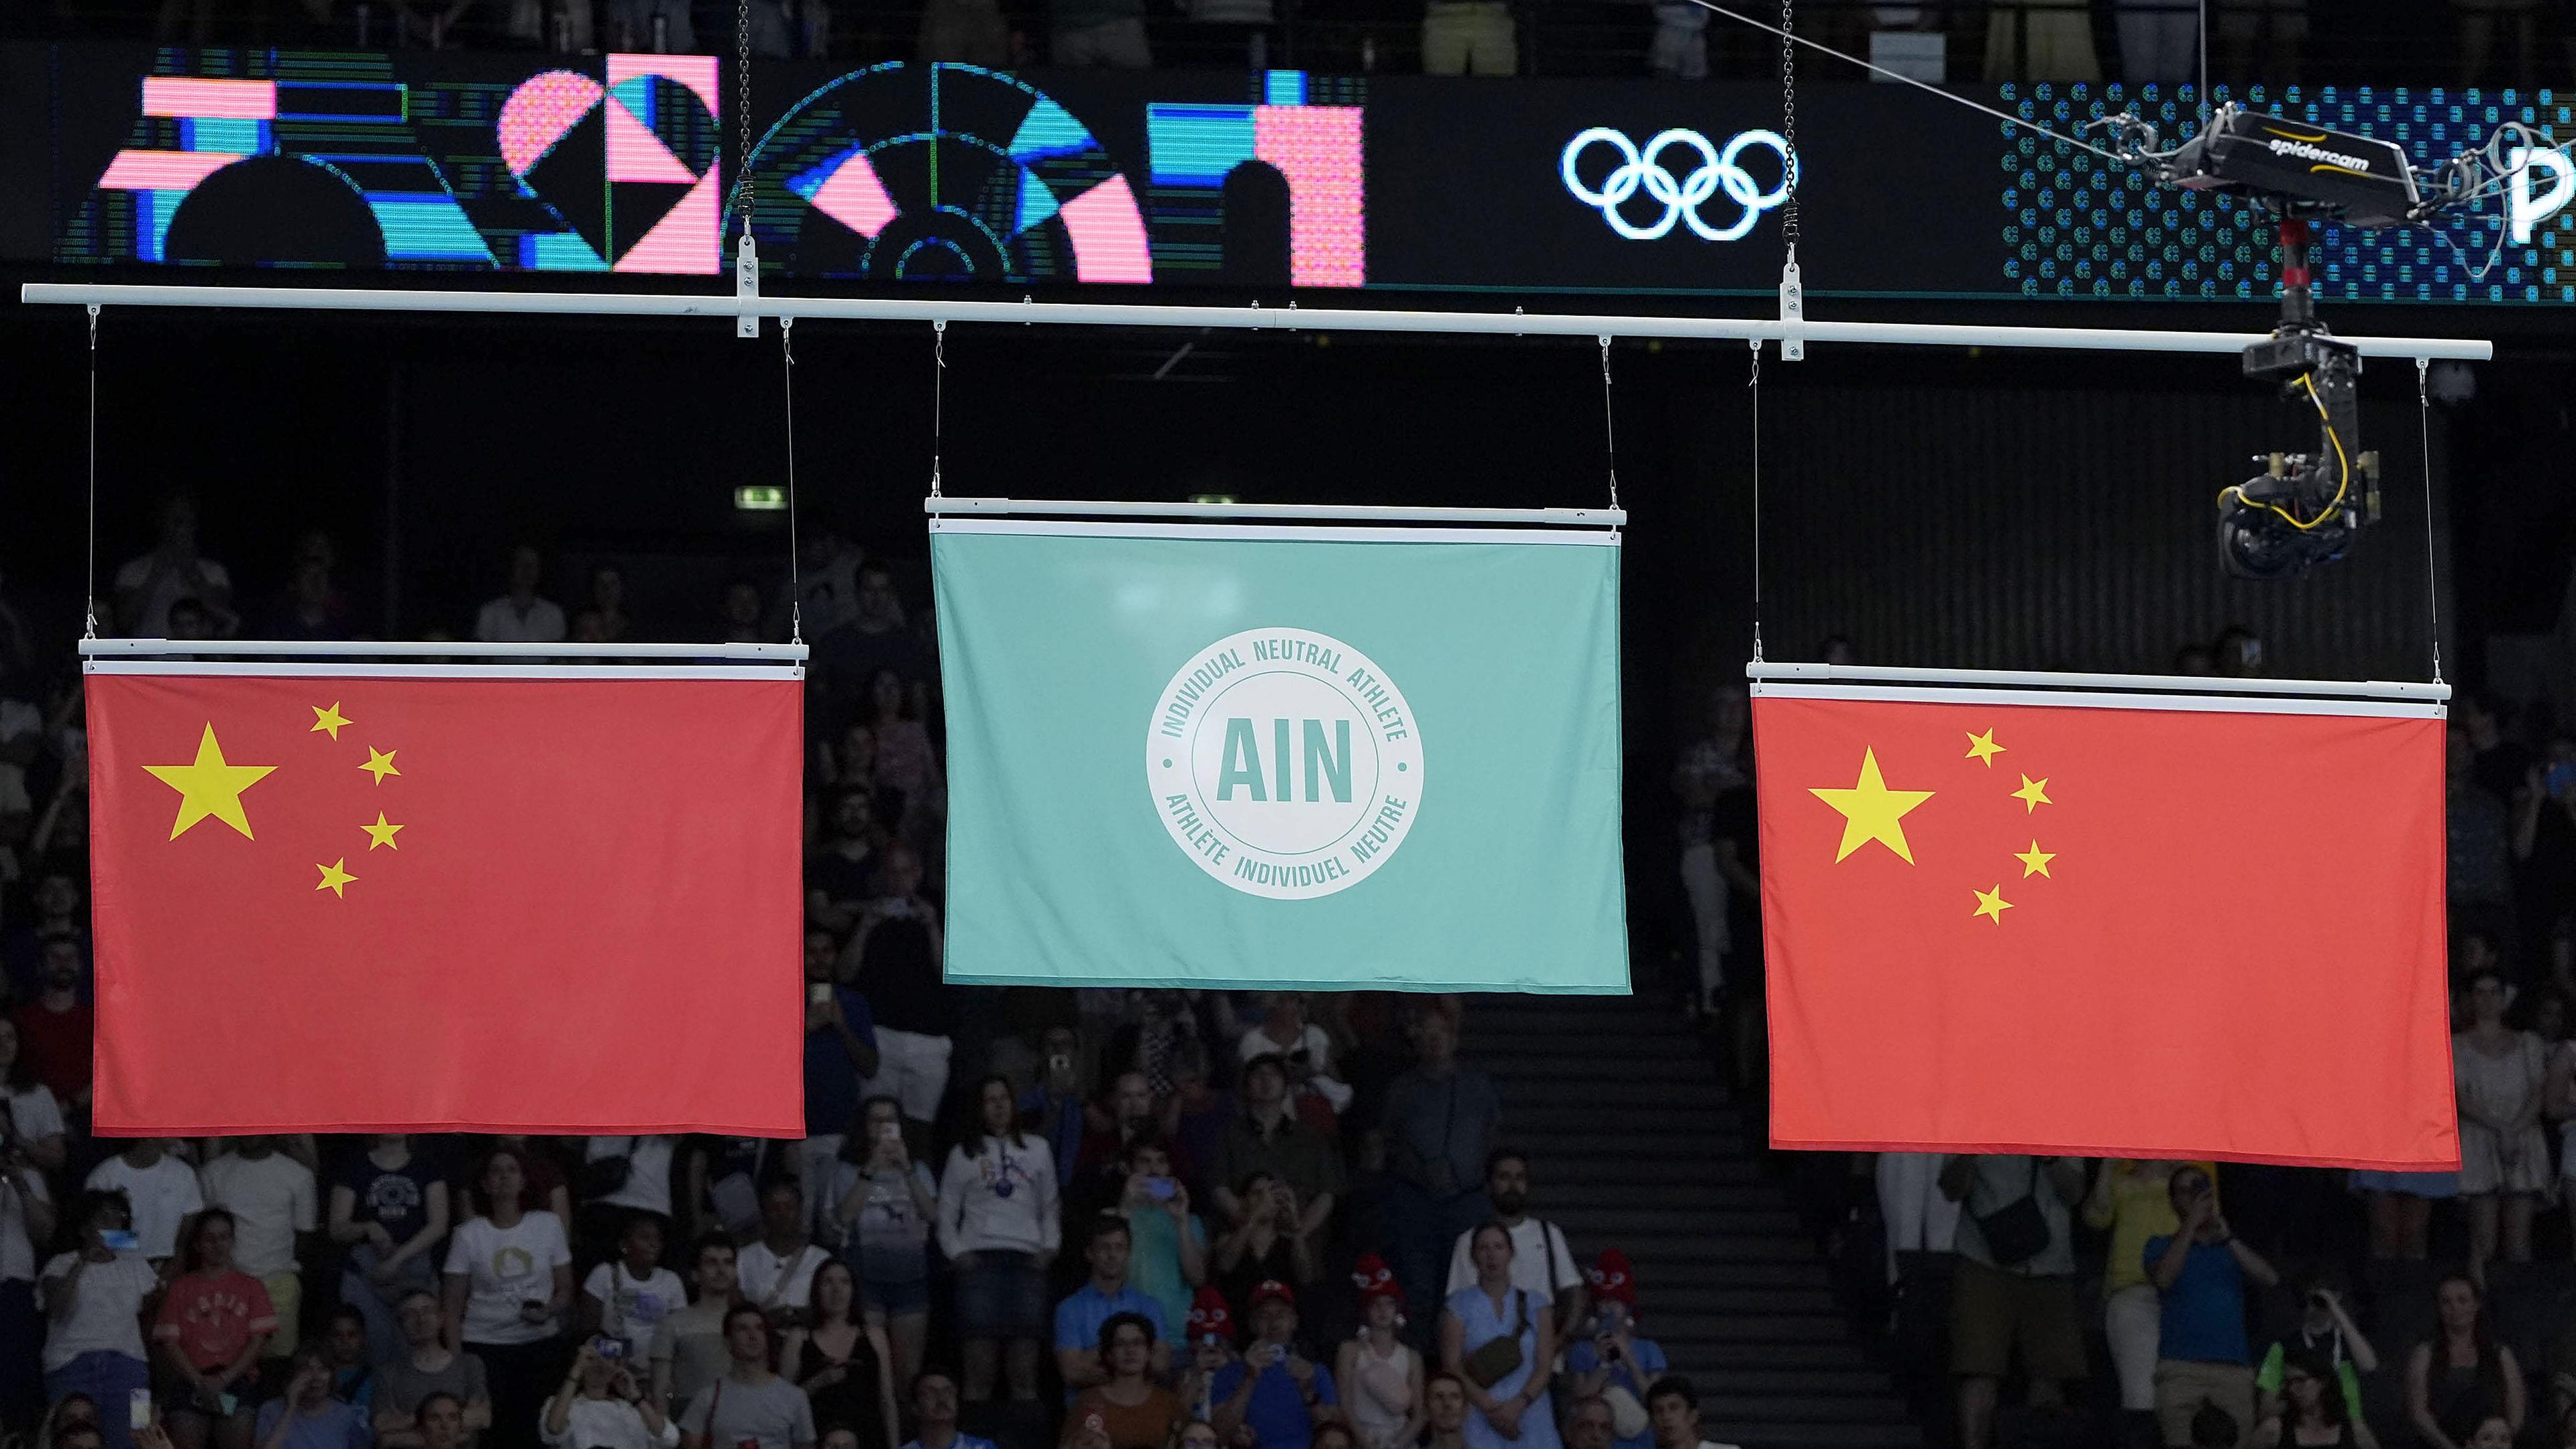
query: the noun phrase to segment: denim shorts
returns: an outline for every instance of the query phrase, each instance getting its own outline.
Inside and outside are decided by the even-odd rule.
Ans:
[[[1048,1332],[1048,1310],[1044,1277],[1031,1254],[1015,1252],[978,1251],[974,1267],[959,1270],[956,1283],[957,1333],[964,1339],[1044,1339]]]
[[[909,1314],[926,1314],[929,1306],[929,1283],[924,1277],[890,1281],[868,1278],[863,1285],[864,1301],[867,1308],[891,1317]]]

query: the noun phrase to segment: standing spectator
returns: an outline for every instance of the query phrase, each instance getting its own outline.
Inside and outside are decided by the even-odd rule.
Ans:
[[[904,1445],[902,1449],[997,1449],[991,1441],[963,1434],[958,1430],[959,1386],[953,1377],[943,1369],[925,1369],[913,1380],[912,1393],[916,1431],[915,1438]]]
[[[535,547],[522,543],[511,550],[506,593],[485,603],[478,612],[473,636],[480,642],[553,643],[565,640],[568,628],[563,608],[537,593],[543,578],[543,559]]]
[[[104,1235],[130,1233],[131,1211],[123,1191],[90,1189],[82,1194],[76,1207],[76,1246],[48,1260],[40,1277],[40,1295],[49,1323],[43,1358],[45,1395],[56,1404],[77,1393],[98,1404],[121,1405],[150,1383],[140,1323],[146,1300],[160,1290],[160,1277],[138,1250],[108,1248]],[[125,1414],[101,1415],[100,1428],[109,1449],[133,1449]]]
[[[1145,1072],[1131,1069],[1117,1073],[1103,1102],[1085,1106],[1080,1114],[1084,1129],[1076,1151],[1074,1181],[1066,1188],[1069,1200],[1080,1194],[1094,1197],[1093,1207],[1112,1207],[1125,1183],[1127,1149],[1154,1137],[1159,1127],[1153,1090]]]
[[[492,1426],[492,1403],[484,1366],[476,1355],[451,1347],[444,1339],[444,1318],[438,1297],[424,1288],[406,1293],[397,1310],[405,1344],[403,1350],[378,1362],[371,1411],[380,1449],[414,1449],[420,1442],[419,1413],[433,1396],[444,1394],[455,1399],[465,1430],[479,1434]]]
[[[797,1163],[809,1230],[824,1238],[836,1233],[837,1181],[850,1126],[858,1116],[867,1079],[878,1073],[879,1055],[866,996],[832,981],[834,962],[828,934],[811,933],[806,950],[807,993],[803,1061],[806,1131]]]
[[[792,1376],[807,1395],[819,1425],[844,1427],[855,1435],[855,1449],[891,1449],[899,1441],[891,1348],[882,1329],[865,1321],[860,1311],[858,1280],[848,1262],[834,1256],[823,1261],[812,1274],[809,1323],[804,1329],[790,1332],[783,1361],[792,1366]]]
[[[19,1028],[8,1019],[0,1016],[0,1163],[12,1153],[43,1174],[61,1171],[67,1159],[66,1124],[58,1096],[36,1076],[32,1056],[21,1049]]]
[[[2483,1311],[2482,1290],[2466,1276],[2445,1277],[2436,1288],[2436,1331],[2411,1351],[2407,1372],[2407,1401],[2410,1420],[2424,1449],[2466,1449],[2479,1424],[2489,1417],[2501,1417],[2508,1425],[2508,1443],[2525,1422],[2527,1393],[2521,1367],[2510,1347],[2495,1341]]]
[[[2540,1127],[2547,1067],[2545,1051],[2536,1035],[2508,1027],[2503,1019],[2510,998],[2500,973],[2487,968],[2475,974],[2468,986],[2469,1028],[2453,1038],[2461,1146],[2460,1190],[2469,1212],[2471,1278],[2484,1282],[2487,1263],[2500,1251],[2507,1262],[2528,1263],[2531,1255],[2530,1232],[2534,1198],[2552,1185],[2546,1137]]]
[[[942,974],[943,938],[937,910],[921,893],[921,859],[910,846],[897,841],[879,853],[878,894],[865,904],[842,960],[842,977],[867,994],[880,1066],[866,1084],[866,1094],[895,1097],[909,1120],[927,1125],[935,1118],[948,1081],[956,1007]]]
[[[1267,1173],[1289,1186],[1299,1204],[1300,1226],[1308,1234],[1322,1231],[1344,1186],[1342,1161],[1332,1144],[1298,1119],[1287,1098],[1288,1074],[1284,1061],[1273,1054],[1253,1058],[1242,1068],[1243,1110],[1231,1120],[1212,1169],[1218,1205],[1232,1222],[1241,1223],[1250,1209],[1232,1188],[1257,1173]]]
[[[405,1342],[396,1320],[396,1306],[413,1292],[436,1291],[437,1277],[434,1249],[446,1236],[450,1221],[449,1190],[441,1168],[415,1151],[410,1136],[379,1133],[365,1153],[355,1153],[334,1173],[328,1204],[328,1237],[349,1249],[340,1281],[340,1300],[365,1314],[372,1357],[379,1362],[393,1358]]]
[[[876,669],[868,684],[869,716],[867,722],[873,738],[874,752],[871,781],[878,790],[895,792],[905,803],[903,824],[908,837],[919,841],[944,812],[945,781],[928,728],[913,707],[905,678],[889,666]]]
[[[1274,1280],[1294,1284],[1312,1284],[1318,1277],[1313,1247],[1292,1187],[1267,1173],[1255,1173],[1239,1186],[1238,1197],[1245,1206],[1245,1217],[1221,1235],[1214,1251],[1214,1281],[1230,1300],[1244,1299],[1262,1282]]]
[[[1174,1143],[1178,1166],[1202,1189],[1209,1188],[1221,1163],[1225,1141],[1237,1114],[1231,1094],[1211,1084],[1209,1053],[1205,1042],[1191,1037],[1176,1044],[1171,1061],[1173,1089],[1162,1108],[1166,1136]],[[1209,1191],[1209,1197],[1223,1210],[1222,1194]]]
[[[1503,1147],[1489,1154],[1485,1172],[1486,1194],[1494,1213],[1488,1221],[1503,1226],[1511,1240],[1510,1270],[1515,1285],[1536,1294],[1554,1308],[1557,1323],[1569,1326],[1581,1320],[1586,1311],[1587,1286],[1560,1228],[1527,1212],[1530,1184],[1527,1156],[1515,1148]],[[1481,1269],[1472,1259],[1472,1241],[1476,1228],[1455,1241],[1446,1286],[1452,1296],[1481,1278]]]
[[[2512,816],[2504,800],[2479,784],[2475,753],[2467,729],[2454,725],[2446,739],[2446,886],[2452,921],[2459,924],[2481,926],[2491,931],[2509,932],[2515,924],[2512,903]]]
[[[1441,1369],[1430,1375],[1425,1384],[1425,1405],[1427,1428],[1422,1442],[1425,1449],[1466,1449],[1465,1423],[1471,1412],[1464,1379]]]
[[[2160,1294],[2159,1357],[2155,1378],[2155,1410],[2166,1446],[2192,1444],[2192,1417],[2203,1405],[2215,1404],[2242,1426],[2255,1423],[2254,1373],[2245,1329],[2246,1281],[2269,1288],[2278,1282],[2278,1274],[2255,1250],[2233,1234],[2218,1209],[2211,1176],[2195,1165],[2174,1171],[2168,1189],[2180,1225],[2174,1234],[2151,1237],[2143,1247],[2143,1262]]]
[[[867,712],[864,692],[879,669],[891,668],[902,679],[922,678],[935,670],[935,660],[920,634],[911,628],[891,571],[879,562],[857,564],[855,605],[847,623],[824,630],[808,624],[807,637],[814,640],[814,663],[825,696],[813,710],[825,738]]]
[[[1301,1099],[1311,1096],[1320,1099],[1336,1115],[1348,1107],[1354,1091],[1333,1074],[1333,1040],[1322,1026],[1307,1021],[1304,993],[1283,991],[1262,994],[1262,1019],[1245,1032],[1238,1045],[1238,1059],[1246,1063],[1264,1056],[1276,1056],[1286,1065],[1292,1091]],[[1309,1117],[1321,1128],[1329,1129],[1330,1116]]]
[[[1477,1413],[1466,1422],[1466,1438],[1473,1449],[1497,1449],[1516,1444],[1522,1449],[1555,1449],[1559,1442],[1549,1402],[1549,1373],[1559,1346],[1550,1298],[1519,1285],[1512,1270],[1516,1240],[1510,1227],[1497,1219],[1470,1231],[1475,1281],[1449,1296],[1439,1323],[1444,1367],[1464,1380]]]
[[[772,637],[762,624],[763,600],[758,584],[737,578],[726,585],[719,608],[718,642],[729,643],[772,642]]]
[[[2289,1354],[2279,1368],[2280,1399],[2249,1441],[2253,1449],[2284,1449],[2304,1445],[2348,1445],[2358,1449],[2377,1449],[2378,1440],[2337,1382],[2339,1365],[2330,1363],[2323,1353],[2303,1347]]]
[[[57,1100],[85,1118],[91,1095],[95,1008],[81,997],[85,953],[79,938],[66,932],[41,937],[37,948],[39,990],[34,1000],[18,1007],[13,1019],[36,1080],[55,1094]]]
[[[806,1229],[802,1191],[796,1183],[783,1181],[768,1186],[762,1195],[763,1235],[741,1249],[737,1257],[738,1288],[745,1301],[774,1316],[782,1328],[797,1325],[809,1304],[812,1275],[831,1254],[812,1244]]]
[[[1963,1449],[1985,1449],[1990,1442],[1999,1388],[2018,1341],[2034,1408],[2054,1408],[2064,1402],[2063,1384],[2086,1376],[2082,1334],[2074,1303],[2070,1208],[2085,1192],[2080,1161],[2012,1155],[1957,1156],[1945,1163],[1939,1183],[1944,1194],[1963,1205],[1954,1245],[1958,1260],[1953,1286],[1951,1355],[1958,1386],[1959,1441]]]
[[[563,1362],[561,1332],[573,1295],[570,1251],[561,1221],[553,1212],[523,1207],[528,1188],[525,1159],[517,1150],[498,1145],[489,1152],[477,1179],[483,1212],[460,1225],[450,1243],[444,1268],[446,1339],[482,1359],[490,1389],[494,1426],[489,1438],[495,1449],[521,1449],[533,1442],[543,1401]]]
[[[1162,1309],[1158,1325],[1184,1324],[1193,1291],[1207,1280],[1207,1244],[1204,1224],[1193,1211],[1189,1187],[1174,1174],[1171,1149],[1161,1139],[1134,1142],[1126,1151],[1126,1171],[1117,1212],[1128,1224],[1133,1245],[1128,1272],[1130,1283]]]
[[[634,1359],[604,1359],[593,1342],[583,1342],[577,1350],[571,1373],[544,1405],[540,1440],[551,1449],[669,1449],[679,1443],[677,1428],[667,1419],[661,1401],[634,1380]]]
[[[252,1392],[264,1346],[277,1325],[277,1315],[258,1279],[237,1269],[234,1262],[235,1223],[231,1213],[216,1207],[198,1215],[189,1223],[179,1272],[171,1282],[155,1316],[153,1339],[172,1390],[162,1397],[171,1437],[180,1449],[194,1449],[210,1443],[225,1449],[241,1449],[250,1441]]]
[[[721,1233],[708,1233],[696,1241],[689,1259],[695,1300],[666,1318],[657,1349],[663,1356],[654,1369],[656,1384],[666,1390],[667,1401],[685,1405],[723,1374],[732,1359],[725,1335],[725,1322],[732,1309],[743,1301],[739,1293],[737,1252],[731,1240]]]
[[[1609,1416],[1617,1449],[1651,1449],[1652,1437],[1646,1399],[1649,1388],[1668,1371],[1668,1358],[1658,1342],[1635,1335],[1637,1291],[1633,1269],[1620,1249],[1605,1249],[1587,1274],[1594,1311],[1588,1333],[1573,1334],[1563,1363],[1574,1395],[1598,1398]]]
[[[2343,1402],[2347,1418],[2358,1424],[2364,1418],[2361,1376],[2376,1372],[2379,1362],[2375,1348],[2346,1309],[2340,1292],[2323,1280],[2312,1280],[2304,1286],[2301,1320],[2285,1337],[2272,1343],[2257,1369],[2256,1385],[2262,1397],[2261,1410],[2267,1417],[2283,1413],[2285,1365],[2302,1354],[2315,1355],[2331,1375],[2330,1391]]]
[[[2171,1193],[2172,1179],[2184,1164],[2159,1160],[2104,1159],[2081,1208],[2088,1227],[2109,1232],[2104,1283],[2104,1322],[2123,1415],[2151,1418],[2156,1408],[2155,1371],[2160,1352],[2160,1297],[2143,1252],[2149,1239],[2181,1232]],[[2194,1164],[2213,1178],[2215,1168]]]
[[[804,867],[808,928],[807,949],[809,957],[819,950],[813,931],[826,933],[825,948],[839,950],[833,941],[854,931],[876,886],[876,833],[873,788],[861,781],[841,784],[830,796],[829,834],[821,848],[807,857]],[[856,954],[841,958],[835,975],[848,981],[859,965]]]
[[[809,1449],[817,1439],[810,1403],[804,1391],[771,1369],[773,1346],[769,1321],[758,1307],[746,1302],[726,1311],[723,1330],[731,1358],[726,1374],[691,1399],[681,1420],[683,1449]]]
[[[1720,866],[1714,811],[1723,795],[1748,783],[1749,696],[1744,686],[1730,683],[1713,692],[1709,733],[1685,748],[1675,766],[1670,786],[1679,801],[1680,873],[1695,928],[1697,991],[1692,1000],[1693,1014],[1714,1016],[1719,1009],[1727,959],[1735,947],[1730,930],[1732,879]],[[1681,6],[1703,21],[1707,15],[1693,6]],[[1705,39],[1700,37],[1701,66],[1705,68]]]
[[[31,999],[44,989],[43,947],[54,937],[68,937],[77,958],[86,956],[88,933],[82,880],[71,870],[58,865],[40,871],[30,896],[31,918],[11,921],[0,933],[0,966],[5,966],[8,988],[17,996]],[[44,716],[33,703],[11,700],[0,694],[0,764],[28,765],[35,759],[43,744]]]
[[[619,1256],[595,1266],[585,1278],[577,1304],[579,1329],[623,1342],[628,1363],[647,1364],[668,1357],[659,1345],[663,1320],[686,1304],[686,1291],[676,1274],[660,1265],[665,1244],[661,1218],[641,1212],[630,1218],[619,1241]]]
[[[174,1256],[185,1222],[205,1207],[195,1171],[170,1152],[171,1139],[139,1138],[130,1142],[118,1155],[100,1162],[89,1174],[85,1186],[91,1190],[121,1192],[132,1207],[134,1233],[142,1256],[158,1265]]]
[[[1377,1254],[1363,1254],[1354,1265],[1353,1282],[1360,1296],[1362,1323],[1359,1333],[1340,1347],[1335,1366],[1337,1380],[1349,1397],[1348,1412],[1359,1449],[1412,1449],[1426,1424],[1422,1355],[1401,1339],[1404,1296],[1393,1272]]]
[[[2197,53],[2202,41],[2198,16],[2192,7],[2177,0],[2117,0],[2117,32],[2123,80],[2129,85],[2189,83],[2198,72]]]
[[[1154,1328],[1147,1340],[1153,1347],[1152,1371],[1159,1376],[1168,1366],[1168,1338],[1161,1303],[1128,1284],[1127,1270],[1133,1247],[1132,1233],[1124,1218],[1107,1213],[1093,1220],[1084,1253],[1091,1273],[1083,1286],[1056,1306],[1054,1329],[1055,1356],[1070,1400],[1081,1391],[1109,1381],[1110,1372],[1102,1356],[1103,1324],[1119,1313],[1143,1317]]]
[[[303,1299],[298,1261],[299,1243],[315,1231],[317,1224],[316,1180],[311,1168],[279,1151],[274,1137],[255,1135],[233,1140],[233,1150],[208,1162],[199,1174],[203,1198],[210,1207],[229,1211],[235,1223],[234,1259],[241,1270],[261,1281],[278,1320],[266,1349],[271,1357],[291,1357],[298,1342],[297,1324]]]
[[[1667,1375],[1650,1386],[1648,1399],[1655,1449],[1737,1449],[1734,1445],[1717,1444],[1702,1437],[1697,1394],[1689,1379],[1677,1375]]]
[[[1518,73],[1515,21],[1506,0],[1426,0],[1421,37],[1422,62],[1425,75],[1503,77]]]
[[[613,565],[602,564],[594,567],[590,575],[586,613],[595,619],[594,627],[600,642],[625,642],[634,635],[634,622],[627,610],[622,570]]]
[[[956,1267],[956,1330],[962,1342],[967,1400],[980,1403],[992,1398],[997,1360],[1007,1373],[1010,1398],[1021,1401],[1036,1400],[1039,1339],[1046,1329],[1045,1272],[1059,1248],[1061,1231],[1054,1164],[1045,1143],[1024,1135],[1017,1124],[1010,1085],[1004,1077],[985,1077],[978,1089],[979,1132],[952,1149],[941,1174],[937,1226],[940,1247]]]
[[[1499,1093],[1489,1075],[1457,1064],[1455,1028],[1444,1013],[1424,1013],[1414,1031],[1418,1063],[1390,1084],[1382,1117],[1389,1185],[1386,1214],[1402,1288],[1412,1300],[1425,1303],[1443,1295],[1445,1264],[1452,1242],[1490,1211],[1482,1187],[1486,1158],[1493,1147],[1501,1112]]]
[[[303,1347],[294,1358],[294,1370],[284,1396],[261,1406],[251,1435],[261,1449],[371,1449],[372,1435],[367,1416],[356,1407],[331,1396],[332,1372],[321,1344]]]
[[[255,624],[261,638],[288,640],[345,640],[357,637],[348,600],[334,584],[332,574],[336,554],[329,535],[315,529],[299,536],[290,564],[289,584]]]
[[[171,607],[183,599],[193,599],[213,616],[222,632],[231,633],[233,588],[225,566],[198,553],[198,510],[193,496],[176,492],[164,500],[156,516],[157,540],[153,551],[120,565],[114,577],[116,618],[132,629],[135,637],[151,638],[168,637]]]
[[[1266,1282],[1253,1289],[1248,1309],[1256,1337],[1243,1353],[1213,1373],[1207,1390],[1214,1401],[1213,1425],[1228,1439],[1249,1428],[1259,1449],[1311,1449],[1315,1427],[1339,1420],[1338,1392],[1330,1372],[1300,1353],[1295,1343],[1298,1321],[1294,1290],[1285,1283]]]
[[[1047,1027],[1040,1038],[1041,1057],[1035,1082],[1019,1097],[1018,1108],[1029,1128],[1046,1141],[1055,1160],[1070,1172],[1078,1169],[1087,1125],[1082,1094],[1082,1055],[1079,1035],[1073,1027],[1058,1024]]]
[[[58,1220],[46,1177],[32,1148],[20,1147],[14,1156],[0,1156],[0,1425],[15,1429],[34,1423],[44,1412],[47,1401],[42,1378],[45,1317],[35,1298],[39,1248],[52,1240]],[[23,1128],[40,1126],[32,1109],[20,1114],[18,1104],[27,1098],[12,1096],[11,1114]],[[63,1143],[59,1129],[49,1140],[58,1154]]]
[[[673,1135],[596,1135],[585,1138],[580,1173],[581,1203],[575,1219],[574,1234],[584,1246],[584,1257],[606,1254],[635,1214],[650,1214],[666,1222],[673,1217],[672,1183],[680,1139]]]
[[[841,1190],[835,1213],[858,1268],[865,1321],[888,1336],[895,1382],[907,1383],[920,1371],[928,1332],[929,1282],[928,1237],[937,1213],[937,1186],[926,1165],[914,1159],[903,1134],[900,1109],[894,1098],[870,1097],[863,1106],[859,1141],[844,1146],[837,1184]]]
[[[1102,1321],[1096,1342],[1096,1358],[1103,1376],[1076,1397],[1067,1414],[1068,1427],[1098,1422],[1112,1449],[1165,1449],[1181,1416],[1178,1398],[1158,1384],[1156,1365],[1167,1359],[1168,1347],[1152,1321],[1140,1313],[1121,1311]]]

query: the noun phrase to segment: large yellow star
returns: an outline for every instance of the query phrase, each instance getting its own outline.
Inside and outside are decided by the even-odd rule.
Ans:
[[[2011,793],[2014,798],[2022,799],[2026,805],[2026,813],[2034,813],[2038,804],[2053,803],[2045,793],[2048,781],[2044,778],[2035,781],[2025,773],[2022,777],[2022,788]]]
[[[1857,784],[1850,788],[1811,788],[1811,792],[1841,813],[1847,820],[1836,857],[1837,863],[1873,839],[1885,845],[1906,863],[1912,864],[1910,848],[1898,822],[1935,792],[1890,790],[1884,783],[1872,749],[1866,748]]]
[[[210,721],[205,727],[194,761],[186,765],[144,765],[145,770],[181,793],[182,800],[169,837],[175,839],[199,821],[211,816],[234,828],[246,838],[254,838],[240,798],[242,792],[277,767],[234,765],[225,760]]]
[[[1999,925],[2002,911],[2013,908],[2013,904],[2002,898],[1999,884],[1990,891],[1971,891],[1978,903],[1971,915],[1988,917]]]
[[[2024,878],[2034,874],[2046,877],[2050,876],[2049,863],[2056,857],[2056,853],[2042,852],[2034,839],[2027,853],[2018,853],[2013,857],[2025,865]]]
[[[315,890],[330,889],[337,898],[345,898],[345,886],[357,878],[344,870],[345,861],[344,857],[328,865],[316,865],[321,877]]]
[[[378,819],[374,824],[362,824],[361,829],[371,837],[369,851],[381,846],[400,849],[394,838],[396,832],[405,827],[401,824],[388,822],[384,812],[380,811]]]
[[[1994,730],[1990,728],[1982,734],[1968,733],[1969,746],[1967,757],[1977,759],[1991,769],[1993,756],[2007,751],[1997,743],[1993,740]]]
[[[368,746],[369,758],[360,768],[372,774],[379,786],[386,775],[401,775],[400,770],[394,766],[394,751],[380,751]]]
[[[308,732],[327,732],[332,740],[336,742],[340,729],[353,722],[338,713],[338,701],[326,707],[311,707],[315,716],[315,722]]]

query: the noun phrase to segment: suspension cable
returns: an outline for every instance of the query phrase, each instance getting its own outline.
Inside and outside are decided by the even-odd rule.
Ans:
[[[780,323],[785,429],[786,495],[790,549],[791,642],[801,644],[801,549],[798,536],[798,511],[796,476],[796,443],[792,339],[793,317],[781,316]]]
[[[941,452],[944,441],[944,383],[945,363],[944,350],[945,320],[938,320],[934,322],[934,386],[933,453],[930,489],[931,497],[942,497]]]
[[[1612,376],[1610,362],[1611,337],[1602,334],[1599,339],[1605,434],[1605,450],[1608,466],[1609,507],[1615,511],[1621,507],[1616,461],[1615,420],[1612,404]]]
[[[1751,358],[1748,384],[1751,416],[1751,458],[1752,536],[1751,559],[1753,661],[1762,662],[1761,610],[1762,596],[1761,577],[1761,419],[1760,368],[1763,341],[1757,338],[1749,341]]]
[[[2429,434],[2429,359],[2420,357],[2416,359],[2419,390],[2419,434],[2424,505],[2426,571],[2433,682],[2442,683],[2441,636],[2432,491],[2433,487]]]
[[[97,638],[97,606],[96,571],[98,547],[97,539],[98,457],[97,425],[98,407],[98,341],[101,307],[93,303],[87,307],[88,345],[87,484],[86,578],[84,639]]]

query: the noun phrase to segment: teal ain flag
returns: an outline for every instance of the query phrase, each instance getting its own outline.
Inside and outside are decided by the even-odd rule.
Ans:
[[[947,516],[934,520],[932,546],[949,758],[947,980],[978,984],[1515,991],[1615,995],[1629,990],[1622,856],[1618,534],[1609,531],[1048,522]]]

